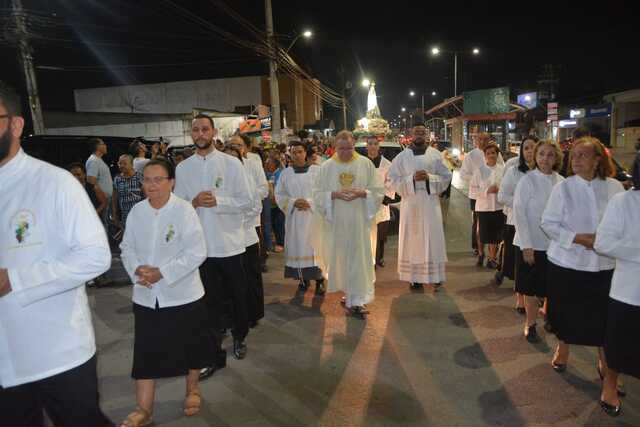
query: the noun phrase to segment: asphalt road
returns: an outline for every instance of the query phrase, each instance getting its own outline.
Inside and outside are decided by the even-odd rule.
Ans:
[[[265,275],[266,317],[248,336],[249,356],[241,361],[228,357],[228,366],[201,384],[204,398],[201,414],[189,419],[182,417],[183,378],[158,381],[154,417],[158,426],[518,426],[640,426],[640,382],[626,378],[628,397],[624,398],[623,415],[614,420],[603,414],[597,404],[600,389],[594,349],[574,347],[566,374],[556,374],[549,365],[557,341],[541,329],[542,342],[532,346],[522,337],[523,318],[515,312],[511,281],[498,288],[489,285],[492,273],[476,266],[468,248],[469,215],[467,198],[454,189],[446,230],[449,257],[447,282],[441,292],[413,292],[395,275],[397,237],[391,238],[386,255],[387,266],[377,272],[376,294],[369,317],[364,321],[347,316],[339,301],[341,293],[315,299],[312,290],[299,295],[295,281],[284,280],[282,255],[271,254],[268,264],[271,271]],[[133,345],[133,325],[130,284],[89,290],[98,344],[100,388],[103,409],[117,423],[135,407],[134,384],[130,376]],[[123,273],[115,261],[111,277],[124,279]]]

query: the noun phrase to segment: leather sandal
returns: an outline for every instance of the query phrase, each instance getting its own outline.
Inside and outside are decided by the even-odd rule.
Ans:
[[[199,413],[201,406],[202,399],[201,395],[199,391],[193,391],[189,393],[185,396],[184,407],[184,412],[185,416],[190,417],[195,415]]]
[[[137,406],[135,410],[128,415],[121,423],[120,427],[139,427],[148,425],[153,422],[152,414],[148,411],[138,406]]]

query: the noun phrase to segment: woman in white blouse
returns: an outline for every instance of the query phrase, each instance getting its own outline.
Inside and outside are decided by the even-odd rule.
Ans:
[[[498,201],[504,205],[503,211],[506,216],[506,223],[503,232],[503,240],[502,259],[500,263],[500,269],[495,275],[496,284],[500,285],[505,277],[512,280],[516,278],[515,268],[516,264],[516,248],[513,244],[513,239],[515,235],[515,230],[513,216],[513,201],[516,187],[521,178],[531,169],[535,167],[534,149],[538,139],[534,136],[526,136],[521,143],[520,148],[520,153],[514,166],[509,167],[507,162],[504,176],[501,183],[497,197]],[[525,314],[524,301],[524,296],[516,292],[516,309],[519,314]]]
[[[200,369],[212,365],[214,361],[215,347],[207,328],[209,321],[203,299],[204,291],[198,269],[206,257],[206,245],[200,221],[192,205],[172,194],[175,178],[173,166],[163,158],[147,162],[143,170],[143,187],[148,199],[135,205],[128,217],[126,229],[121,247],[123,263],[133,282],[133,308],[135,323],[132,377],[136,380],[137,408],[122,422],[121,426],[128,427],[150,424],[152,420],[155,386],[155,378],[186,376],[186,397],[184,403],[184,414],[189,417],[199,412],[201,401],[198,380]]]
[[[516,248],[516,268],[515,289],[518,294],[525,295],[526,320],[524,330],[525,339],[531,343],[539,341],[536,328],[536,319],[538,311],[538,298],[545,298],[547,294],[547,271],[548,265],[546,252],[550,241],[541,228],[542,215],[554,186],[565,179],[556,172],[562,167],[562,153],[558,145],[551,141],[540,141],[535,146],[532,156],[535,160],[535,169],[523,176],[517,186],[513,201],[513,221],[515,225],[515,234],[513,243]]]
[[[611,160],[600,140],[590,137],[583,137],[574,142],[570,153],[569,166],[569,178],[554,187],[542,217],[542,228],[550,239],[547,255],[549,263],[548,273],[548,317],[559,341],[552,363],[554,370],[564,373],[569,355],[569,344],[599,347],[599,366],[605,371],[606,363],[601,349],[604,339],[609,294],[615,261],[608,257],[600,255],[593,250],[596,230],[611,197],[624,190],[619,182],[609,177],[613,171]]]
[[[600,254],[612,257],[617,261],[613,277],[609,299],[607,322],[604,344],[604,351],[608,367],[604,372],[604,379],[601,397],[601,405],[604,411],[611,415],[617,415],[620,411],[620,401],[617,395],[617,379],[619,372],[640,378],[640,283],[640,188],[640,155],[637,155],[633,169],[633,190],[615,195],[610,201],[603,218],[597,230],[594,249]]]
[[[504,225],[505,217],[502,211],[502,205],[496,200],[504,170],[504,164],[499,162],[500,148],[493,142],[484,147],[485,164],[475,171],[470,182],[470,191],[477,195],[475,209],[478,214],[479,231],[478,266],[483,266],[485,257],[484,252],[484,245],[488,243],[488,254],[487,268],[497,269],[497,251],[498,245],[502,239],[502,230]]]

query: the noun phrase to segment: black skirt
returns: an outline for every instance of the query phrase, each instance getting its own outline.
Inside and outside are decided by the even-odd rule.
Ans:
[[[480,242],[484,244],[496,244],[502,241],[502,233],[505,221],[505,217],[502,211],[494,211],[492,212],[478,212],[479,232]]]
[[[525,263],[522,250],[514,245],[516,256],[516,268],[515,291],[521,294],[529,296],[543,297],[547,297],[547,281],[548,261],[545,251],[534,251],[534,265],[532,266]]]
[[[605,355],[608,366],[616,372],[633,376],[640,379],[640,306],[635,306],[609,298],[606,333],[605,337],[604,346]]]
[[[213,338],[208,329],[209,320],[204,300],[201,299],[195,302],[179,306],[152,309],[133,303],[133,310],[135,322],[134,340],[134,356],[132,374],[133,379],[152,379],[182,376],[186,375],[190,369],[199,369],[214,365],[216,352]]]
[[[604,342],[610,289],[613,270],[608,270],[596,272],[589,272],[570,269],[559,266],[549,260],[547,273],[548,283],[548,318],[557,337],[566,343],[571,344],[601,347]]]
[[[513,280],[516,278],[515,268],[516,264],[516,248],[513,244],[513,240],[515,235],[515,228],[513,225],[505,224],[503,231],[503,255],[501,264],[502,268],[502,275],[507,278]]]

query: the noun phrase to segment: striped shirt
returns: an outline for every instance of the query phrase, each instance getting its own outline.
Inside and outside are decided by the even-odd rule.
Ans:
[[[118,201],[118,206],[120,211],[121,223],[122,225],[126,225],[127,216],[135,204],[144,199],[144,196],[142,190],[142,176],[136,172],[132,177],[126,177],[121,174],[114,179],[114,190],[117,191]]]

